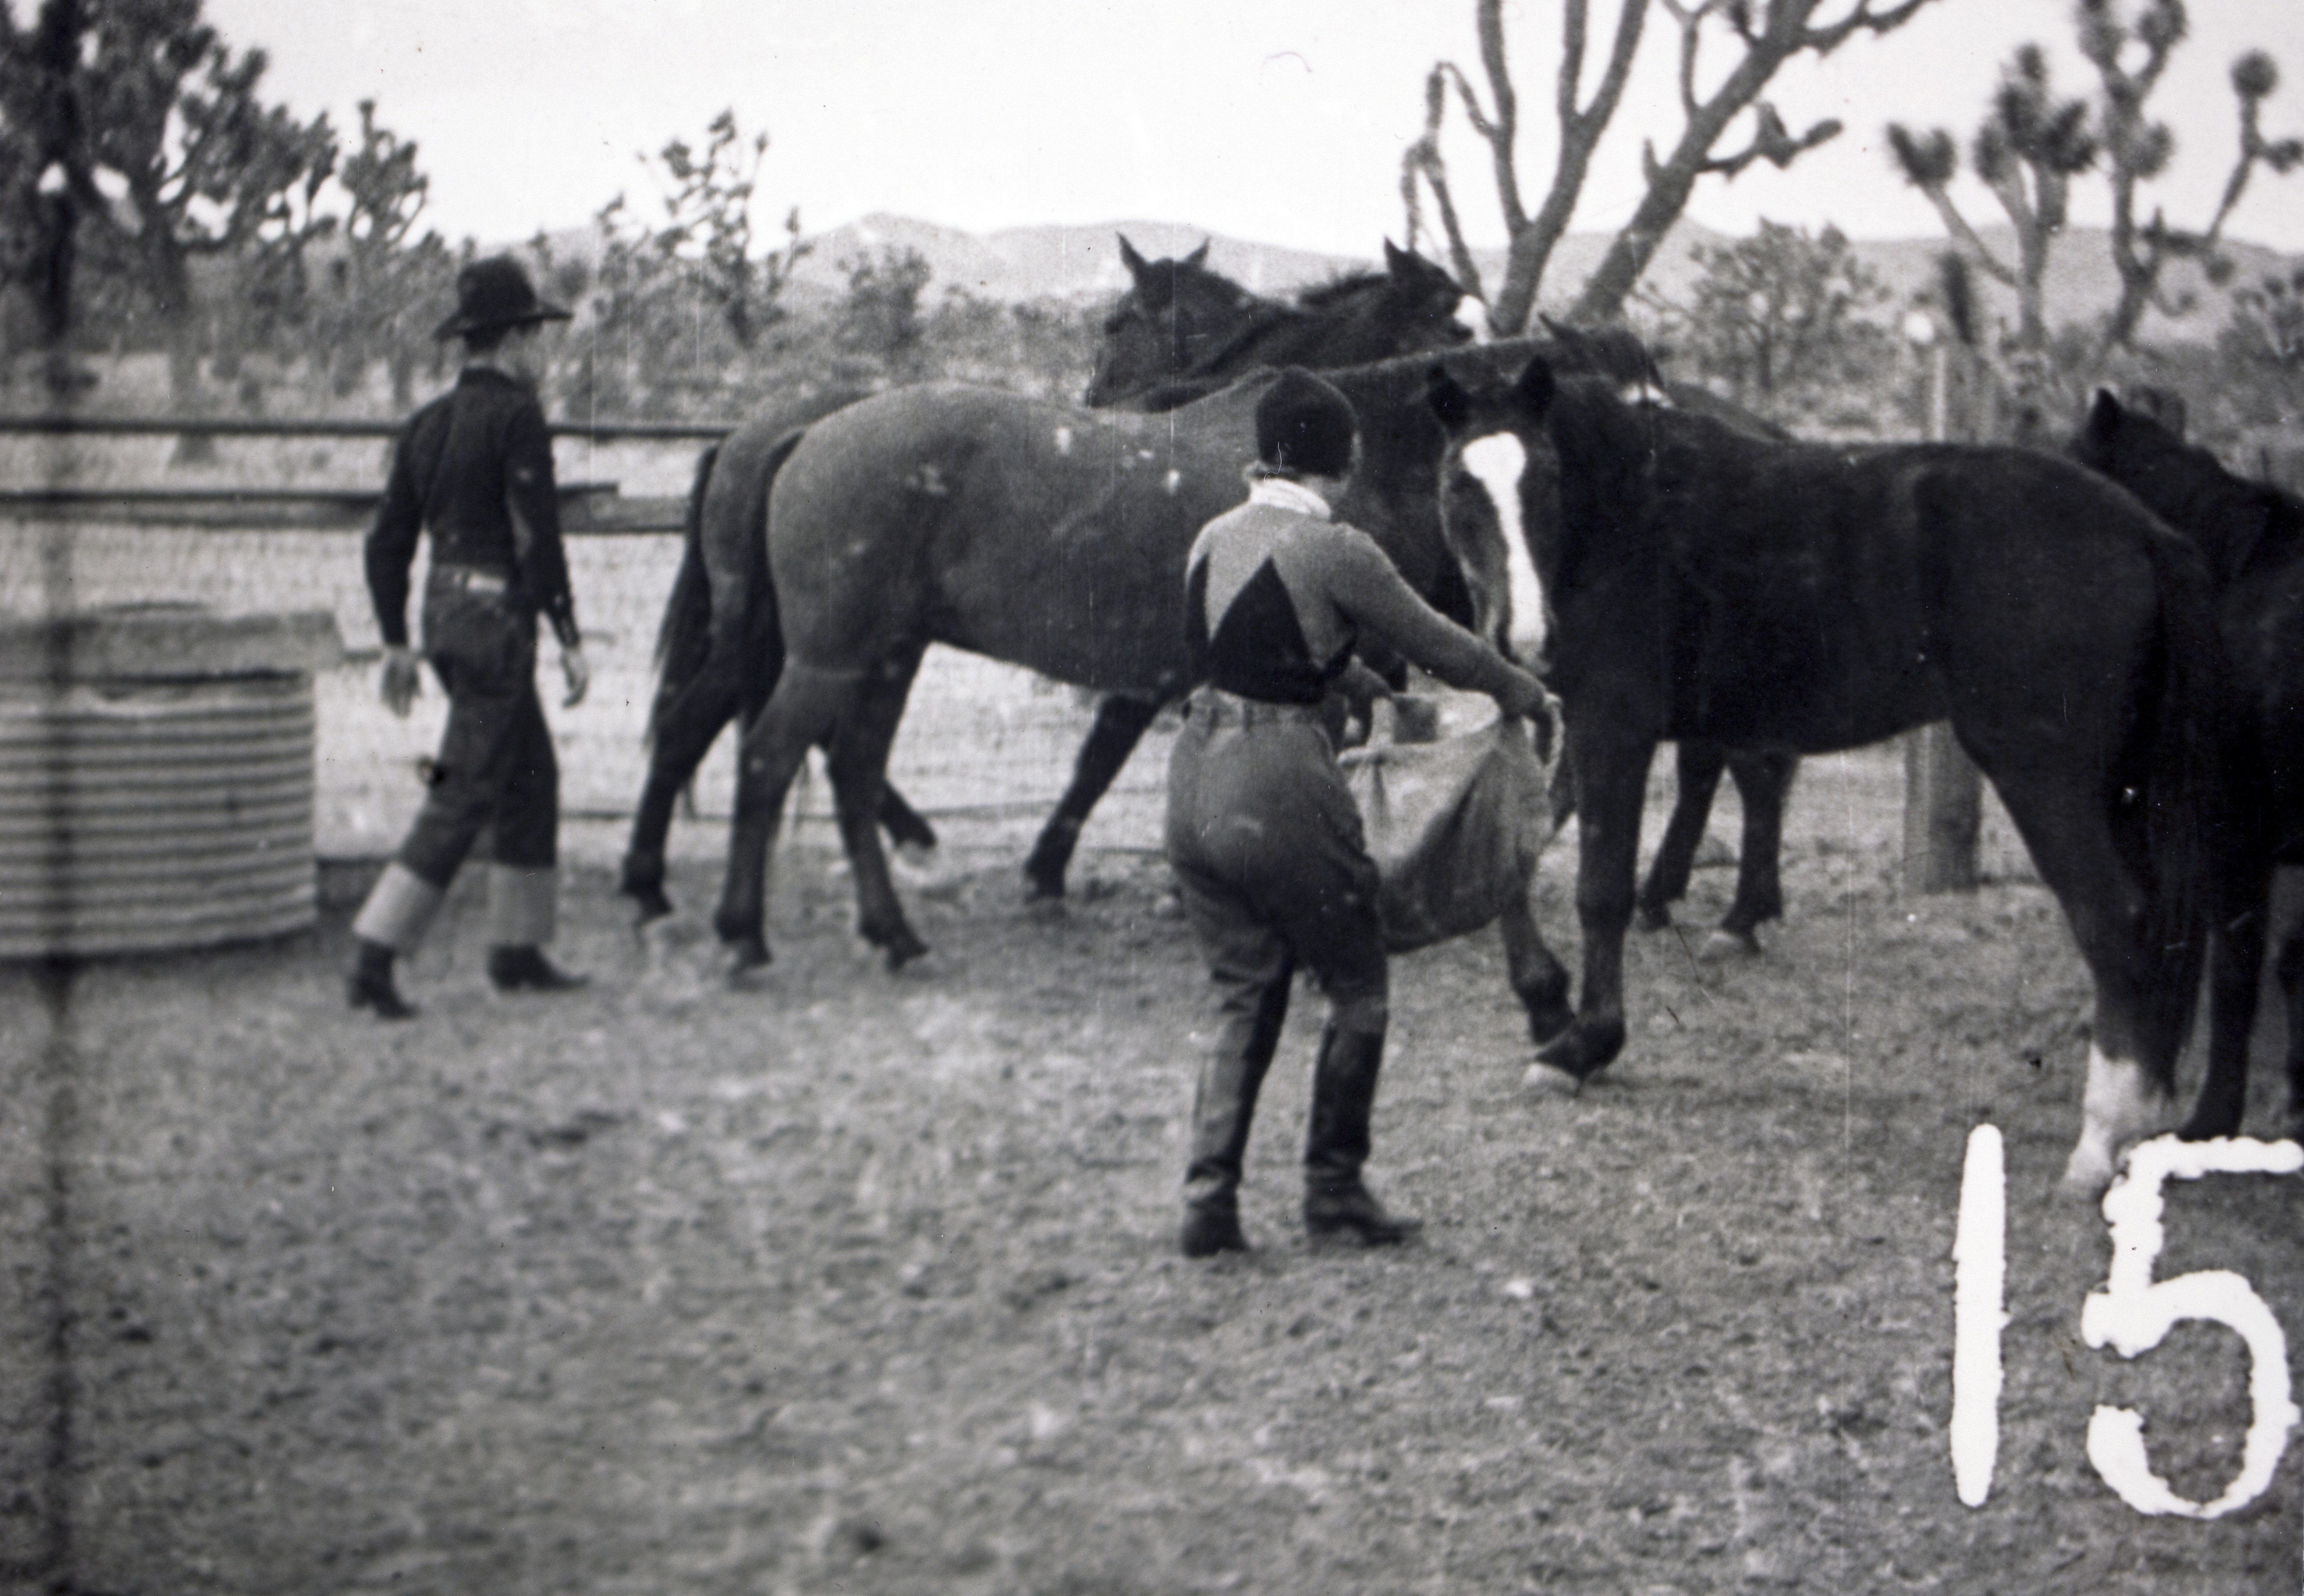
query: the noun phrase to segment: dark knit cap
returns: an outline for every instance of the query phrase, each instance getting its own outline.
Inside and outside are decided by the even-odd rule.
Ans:
[[[1299,366],[1285,368],[1256,406],[1256,425],[1258,458],[1265,464],[1314,476],[1340,477],[1351,472],[1357,419],[1349,401],[1335,387]]]
[[[540,300],[524,268],[511,256],[496,256],[470,262],[460,270],[456,283],[458,303],[456,311],[436,329],[435,339],[446,339],[487,330],[570,317],[569,310]]]

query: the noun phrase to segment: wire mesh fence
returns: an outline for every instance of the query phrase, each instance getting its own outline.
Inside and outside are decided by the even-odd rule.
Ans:
[[[343,663],[317,680],[316,844],[323,858],[368,858],[389,853],[420,800],[418,762],[436,748],[446,703],[430,679],[408,720],[393,717],[376,695],[378,636],[361,569],[362,519],[326,496],[375,491],[389,444],[375,438],[250,433],[216,439],[216,457],[191,469],[172,465],[165,435],[0,435],[0,481],[72,488],[81,499],[64,519],[55,504],[0,503],[0,606],[18,614],[123,605],[199,604],[225,615],[322,609],[334,616],[346,647]],[[1063,786],[1094,707],[1087,694],[995,663],[936,648],[925,663],[892,760],[891,778],[957,849],[1024,848]],[[609,532],[569,536],[571,572],[595,680],[582,705],[561,708],[552,647],[543,648],[538,680],[558,742],[567,845],[579,859],[613,857],[645,774],[656,629],[682,551],[677,531]],[[694,469],[697,444],[686,438],[564,438],[555,448],[562,482],[595,485],[627,521],[673,526]],[[1156,728],[1089,823],[1082,848],[1156,848],[1165,727]],[[693,818],[724,823],[733,794],[733,736],[724,736],[693,784]],[[794,798],[795,838],[829,844],[829,792],[814,765]],[[165,501],[105,502],[102,494],[158,486],[180,499],[210,501],[192,524],[168,524]],[[673,848],[687,856],[718,849],[722,825],[676,823]],[[301,525],[292,502],[252,502],[235,515],[232,490],[312,493]]]

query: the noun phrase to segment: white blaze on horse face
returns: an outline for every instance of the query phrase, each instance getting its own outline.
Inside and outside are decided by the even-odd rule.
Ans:
[[[1167,473],[1164,480],[1165,492],[1173,496],[1179,491],[1182,480],[1181,471],[1172,468]]]
[[[1528,546],[1520,512],[1520,484],[1527,464],[1527,451],[1519,439],[1507,432],[1476,439],[1459,453],[1467,472],[1482,486],[1495,511],[1506,548],[1512,618],[1508,636],[1516,655],[1526,662],[1540,658],[1547,629],[1547,604]]]
[[[1072,428],[1068,426],[1059,426],[1055,430],[1054,440],[1056,452],[1060,456],[1068,457],[1072,450],[1074,435]]]
[[[2112,1180],[2121,1148],[2159,1127],[2169,1113],[2170,1099],[2149,1089],[2142,1067],[2133,1060],[2110,1060],[2092,1043],[2088,1057],[2088,1073],[2083,1097],[2083,1127],[2063,1178],[2065,1188],[2075,1195],[2090,1195],[2102,1191]]]

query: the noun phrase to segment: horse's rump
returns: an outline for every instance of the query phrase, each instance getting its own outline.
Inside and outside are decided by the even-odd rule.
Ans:
[[[1247,401],[1223,397],[1160,418],[1065,406],[994,390],[940,385],[900,390],[852,407],[810,429],[777,477],[769,519],[770,564],[793,654],[828,669],[872,663],[904,647],[940,641],[1097,689],[1170,694],[1184,684],[1183,560],[1199,527],[1246,496],[1241,470],[1255,451]]]

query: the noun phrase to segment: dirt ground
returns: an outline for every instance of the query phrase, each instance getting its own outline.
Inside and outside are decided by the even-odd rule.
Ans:
[[[894,979],[850,937],[846,882],[832,853],[788,848],[772,913],[778,963],[758,991],[720,991],[681,952],[650,962],[596,867],[574,874],[561,950],[597,983],[559,1001],[498,999],[485,988],[478,900],[465,890],[406,980],[422,1019],[386,1028],[342,1009],[345,906],[288,944],[94,965],[68,984],[0,971],[0,1147],[7,1313],[0,1355],[0,1591],[141,1596],[276,1592],[2291,1592],[2304,1584],[2296,1459],[2250,1507],[2212,1523],[2141,1516],[2113,1496],[2084,1452],[2096,1403],[2140,1408],[2156,1466],[2186,1497],[2213,1498],[2238,1469],[2250,1371],[2236,1336],[2193,1323],[2133,1364],[2083,1345],[2080,1310],[2110,1260],[2101,1213],[2052,1190],[2079,1121],[2084,984],[2053,900],[2019,879],[1965,897],[1904,901],[1879,798],[1897,780],[1890,755],[1803,778],[1786,857],[1790,913],[1759,963],[1699,967],[1676,934],[1639,937],[1629,955],[1634,1040],[1622,1061],[1572,1100],[1523,1085],[1530,1053],[1491,937],[1401,959],[1371,1180],[1430,1229],[1398,1252],[1309,1250],[1292,1218],[1316,1001],[1301,994],[1250,1148],[1248,1257],[1191,1264],[1173,1246],[1202,975],[1154,858],[1084,857],[1066,911],[1027,908],[1005,853],[948,858],[907,891],[934,956]],[[1981,1508],[1958,1503],[1948,1448],[1955,1219],[1967,1133],[1987,1119],[2006,1135],[2008,1308],[1997,1477]],[[2173,1185],[2160,1271],[2236,1270],[2291,1331],[2304,1330],[2304,1181],[2257,1176]],[[1546,861],[1544,924],[1571,950],[1571,843]],[[673,877],[685,906],[707,906],[716,873],[692,858]],[[1731,882],[1700,871],[1690,925],[1717,915]],[[2250,1127],[2272,1135],[2275,1093],[2261,1072]]]

